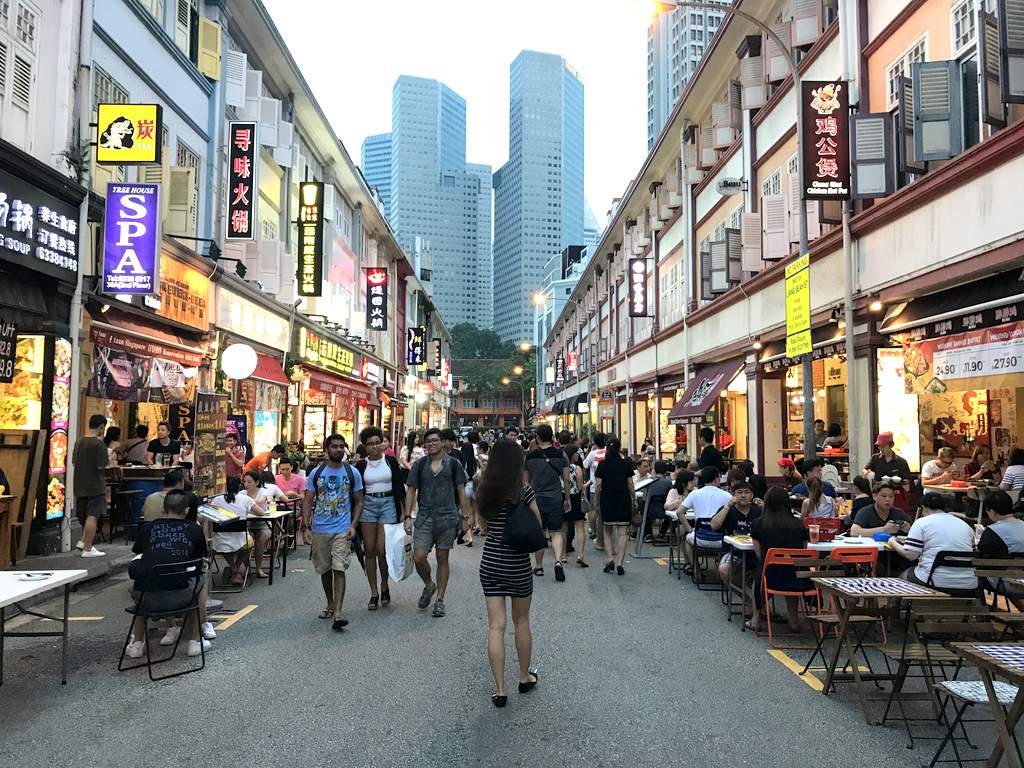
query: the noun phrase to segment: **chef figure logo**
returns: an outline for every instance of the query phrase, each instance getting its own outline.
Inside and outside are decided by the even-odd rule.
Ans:
[[[832,112],[840,108],[839,94],[843,85],[834,83],[828,83],[820,88],[811,91],[812,99],[810,106],[814,109],[821,115],[831,115]]]

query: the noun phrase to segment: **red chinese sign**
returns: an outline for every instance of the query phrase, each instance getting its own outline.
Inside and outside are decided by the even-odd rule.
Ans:
[[[803,199],[848,199],[850,195],[849,130],[849,112],[848,91],[844,82],[824,81],[802,81],[803,114],[802,124],[803,160],[801,195]]]
[[[229,122],[228,142],[229,156],[228,178],[226,240],[256,240],[256,216],[258,197],[258,184],[257,177],[259,144],[257,138],[257,122],[236,122]]]
[[[572,351],[567,353],[567,366],[569,373],[576,373],[578,370],[578,352]]]

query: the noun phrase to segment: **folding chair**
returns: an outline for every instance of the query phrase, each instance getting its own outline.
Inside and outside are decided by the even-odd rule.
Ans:
[[[781,572],[784,576],[789,568],[792,573],[794,580],[798,579],[797,566],[813,566],[820,559],[818,550],[772,548],[765,553],[761,576],[761,585],[767,622],[769,644],[775,649],[804,649],[806,646],[775,646],[772,621],[771,598],[775,596],[800,598],[800,604],[807,598],[815,598],[817,605],[817,612],[820,613],[821,604],[820,593],[809,581],[805,585],[797,581],[797,589],[789,590],[769,586],[769,580],[779,578]],[[775,569],[772,573],[768,569]]]
[[[203,586],[206,563],[205,559],[200,558],[183,562],[154,565],[135,604],[126,610],[132,618],[118,665],[118,671],[126,671],[146,666],[151,680],[156,681],[175,677],[201,670],[205,665],[205,655],[200,634],[201,662],[199,666],[160,676],[154,676],[152,667],[168,662],[175,656],[184,631],[179,632],[169,655],[165,658],[153,661],[150,651],[149,620],[181,618],[186,626],[190,617],[194,614],[197,630],[200,626],[200,613],[199,596]],[[153,610],[146,607],[147,597],[161,591],[160,587],[182,582],[187,580],[191,585],[191,596],[186,606],[173,610]],[[136,618],[143,618],[143,641],[145,645],[145,662],[128,666],[124,665]]]
[[[1024,598],[1024,555],[1011,555],[1005,558],[997,558],[975,557],[973,564],[983,592],[983,596],[987,603],[987,593],[992,595],[992,607],[996,610],[1000,596],[1005,600],[1007,612],[1011,610],[1011,599],[1018,599]],[[1020,588],[1015,595],[1013,587]]]
[[[721,545],[724,537],[722,533],[711,528],[709,520],[705,519],[696,520],[696,525],[693,531],[694,535],[693,550],[693,569],[692,582],[700,591],[712,591],[720,589],[720,585],[712,584],[702,578],[704,568],[712,569],[717,576],[717,566],[720,559],[725,550]],[[720,543],[718,547],[703,545],[701,541],[708,542],[716,541]]]
[[[656,495],[646,494],[641,523],[635,546],[634,559],[652,559],[655,555],[641,555],[645,536],[649,526],[654,521],[660,521],[666,518],[664,506],[667,496],[662,494]],[[654,546],[652,535],[652,546]]]
[[[668,572],[671,577],[674,570],[678,580],[681,580],[685,562],[683,556],[683,538],[681,535],[682,524],[675,511],[666,511],[666,516],[670,519],[670,523],[668,545],[669,549],[668,554]]]
[[[933,562],[926,582],[927,586],[942,591],[954,594],[951,590],[938,586],[933,582],[938,568],[969,570],[973,572],[976,553],[972,551],[964,551],[944,550],[937,553]],[[976,583],[974,590],[976,596],[983,599],[980,584]],[[962,593],[970,590],[955,590],[955,596],[966,596]]]

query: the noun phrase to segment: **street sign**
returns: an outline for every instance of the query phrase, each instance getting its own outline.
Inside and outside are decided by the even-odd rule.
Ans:
[[[809,290],[810,286],[809,255],[805,254],[786,267],[785,276],[786,310],[786,355],[791,358],[810,353],[812,348],[810,325],[810,303]]]
[[[744,191],[744,183],[742,179],[727,177],[717,180],[715,188],[717,192],[723,196],[732,196],[740,193]]]

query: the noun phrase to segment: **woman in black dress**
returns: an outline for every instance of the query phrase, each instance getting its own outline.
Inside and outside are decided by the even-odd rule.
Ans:
[[[480,579],[485,597],[488,615],[488,656],[496,687],[492,702],[498,707],[504,707],[507,702],[504,674],[505,650],[504,637],[507,619],[506,599],[510,598],[515,640],[520,670],[518,691],[525,694],[537,684],[537,671],[530,668],[532,637],[529,621],[529,611],[532,598],[533,580],[530,554],[517,552],[503,545],[503,536],[507,514],[521,501],[529,506],[539,523],[541,519],[532,488],[525,484],[525,454],[516,442],[501,439],[491,449],[476,492],[478,520],[485,537],[480,567]]]
[[[607,442],[605,458],[601,461],[595,473],[596,485],[596,502],[599,508],[604,529],[604,541],[610,558],[603,570],[606,574],[616,570],[616,557],[618,558],[617,571],[618,575],[624,575],[624,562],[627,540],[627,534],[632,516],[633,499],[635,498],[632,463],[622,457],[620,440],[613,438]]]

